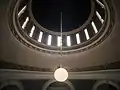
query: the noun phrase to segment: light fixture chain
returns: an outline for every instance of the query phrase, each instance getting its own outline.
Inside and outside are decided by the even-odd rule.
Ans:
[[[61,14],[60,26],[61,38],[61,46],[60,44],[61,48],[60,46],[61,57],[62,56],[62,52],[63,46],[62,47],[63,43],[63,33],[62,28],[63,30],[62,23],[62,11]]]

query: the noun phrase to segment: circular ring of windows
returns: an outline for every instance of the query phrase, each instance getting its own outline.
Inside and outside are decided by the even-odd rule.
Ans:
[[[89,49],[97,45],[103,41],[110,33],[114,25],[114,10],[112,6],[112,1],[110,0],[91,0],[91,11],[87,21],[80,27],[71,31],[67,32],[62,32],[62,38],[61,36],[61,32],[55,32],[47,29],[41,26],[34,18],[32,13],[31,6],[32,0],[12,0],[9,7],[8,18],[9,25],[12,32],[17,39],[25,45],[36,50],[46,52],[55,53],[59,53],[61,52],[60,49],[62,45],[62,51],[64,54],[67,53],[82,51]],[[61,37],[62,39],[62,44],[61,41]]]

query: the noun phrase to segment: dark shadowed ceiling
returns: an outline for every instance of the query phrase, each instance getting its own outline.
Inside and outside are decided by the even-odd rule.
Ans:
[[[60,27],[61,13],[62,11],[62,17],[63,31],[65,32],[70,31],[79,27],[84,24],[87,19],[88,19],[91,9],[91,1],[89,0],[81,0],[83,1],[75,0],[33,0],[32,7],[33,14],[35,18],[39,23],[41,25],[44,27],[53,31],[59,32],[60,31]]]

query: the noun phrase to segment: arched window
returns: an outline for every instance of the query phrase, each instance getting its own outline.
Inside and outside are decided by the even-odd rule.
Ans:
[[[23,86],[21,82],[17,81],[13,80],[15,81],[10,80],[9,81],[5,81],[1,84],[0,89],[1,90],[24,90]]]
[[[120,88],[118,84],[112,81],[108,80],[103,80],[101,81],[97,81],[93,87],[93,90],[120,90]]]

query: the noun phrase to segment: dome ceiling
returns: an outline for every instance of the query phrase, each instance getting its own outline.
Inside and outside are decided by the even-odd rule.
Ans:
[[[60,53],[60,48],[62,45],[62,49],[64,53],[69,53],[81,51],[84,51],[94,47],[102,42],[110,33],[113,27],[114,23],[114,14],[112,14],[113,10],[107,1],[97,1],[99,0],[93,1],[94,0],[81,2],[83,5],[78,4],[77,1],[69,1],[71,2],[63,1],[44,1],[20,0],[22,1],[17,1],[11,5],[15,7],[11,7],[9,11],[9,25],[13,34],[19,34],[14,36],[25,45],[35,49],[36,50],[46,52],[56,53]],[[77,29],[74,29],[74,25],[76,24],[76,20],[78,20],[80,24],[84,18],[82,25],[78,25]],[[45,22],[43,25],[48,25],[53,28],[51,30],[47,29],[47,27],[42,27],[42,23]],[[64,29],[68,26],[73,27],[73,29]],[[82,9],[79,11],[86,11],[84,12],[78,12],[78,9]],[[87,10],[81,8],[85,6]],[[58,21],[57,22],[55,21],[54,23],[54,19]],[[64,22],[66,23],[69,25],[65,25]],[[55,27],[59,28],[60,29],[55,29]],[[39,24],[38,21],[42,21]],[[59,30],[58,32],[53,30]],[[48,6],[43,6],[41,5],[46,5]],[[11,13],[11,9],[12,11],[14,13]],[[74,20],[72,22],[71,18],[72,19]],[[72,24],[68,24],[69,23],[74,23]],[[57,25],[55,24],[60,23]],[[38,10],[37,11],[37,12],[34,11]],[[67,30],[66,32],[64,31]]]
[[[62,56],[58,54],[54,54],[51,52],[49,52],[46,50],[43,52],[34,47],[33,47],[28,44],[24,43],[24,41],[28,43],[30,43],[19,33],[19,35],[16,33],[14,29],[11,29],[12,23],[8,28],[8,22],[6,22],[5,18],[11,13],[7,14],[7,8],[9,5],[9,0],[4,0],[3,3],[0,3],[1,4],[0,7],[2,8],[0,11],[1,14],[2,12],[0,19],[1,19],[0,28],[0,44],[1,42],[0,49],[0,59],[5,61],[14,63],[27,66],[41,67],[44,68],[55,68],[60,63],[67,68],[83,68],[92,66],[103,65],[107,63],[108,62],[115,62],[120,60],[120,54],[119,56],[120,51],[120,47],[119,36],[120,31],[119,28],[120,28],[119,21],[120,21],[118,16],[120,15],[119,10],[119,6],[118,2],[120,2],[119,0],[117,0],[113,1],[115,5],[114,8],[117,8],[115,12],[117,12],[116,15],[115,20],[116,20],[115,24],[113,29],[111,34],[104,37],[107,39],[102,42],[100,39],[101,44],[97,45],[98,44],[94,44],[97,46],[88,50],[69,54],[66,54],[61,57]],[[20,34],[21,38],[19,38],[19,36]],[[109,36],[108,37],[108,38],[105,37]],[[10,18],[9,19],[12,21]],[[109,0],[105,0],[107,1]],[[12,5],[11,7],[13,7]],[[114,14],[113,12],[112,14]],[[17,28],[16,26],[15,28]],[[22,31],[24,31],[23,29]],[[11,32],[12,30],[12,34]]]

